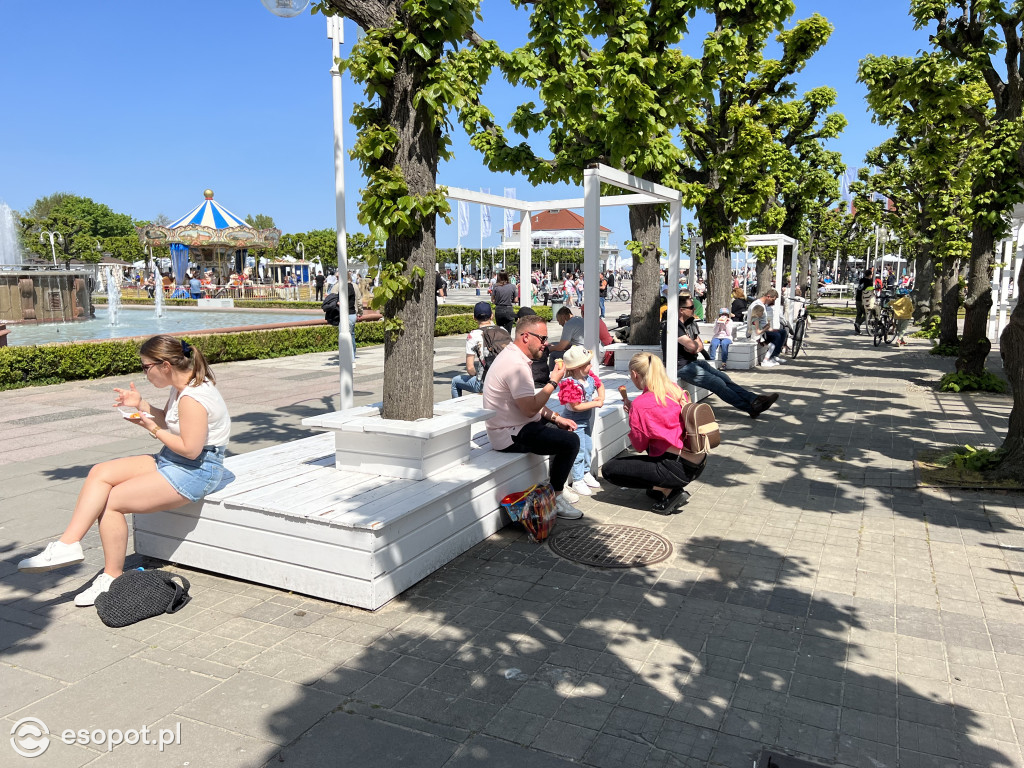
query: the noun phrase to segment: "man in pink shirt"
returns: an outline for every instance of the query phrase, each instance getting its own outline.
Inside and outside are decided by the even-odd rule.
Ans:
[[[575,432],[576,422],[560,416],[546,406],[565,372],[564,365],[558,360],[549,380],[539,391],[535,391],[531,366],[531,361],[543,359],[547,350],[547,322],[537,315],[525,315],[517,322],[515,339],[491,362],[483,388],[483,406],[496,412],[486,423],[488,438],[494,450],[515,453],[527,453],[550,456],[550,482],[557,496],[556,505],[558,518],[579,519],[583,513],[572,505],[579,500],[579,496],[565,485],[579,449],[579,439]]]

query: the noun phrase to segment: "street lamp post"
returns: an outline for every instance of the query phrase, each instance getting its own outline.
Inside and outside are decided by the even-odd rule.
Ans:
[[[351,333],[347,307],[340,302],[347,302],[346,294],[342,294],[342,281],[348,281],[347,247],[347,232],[345,216],[344,154],[341,70],[337,67],[337,61],[340,56],[340,46],[343,42],[343,16],[327,16],[327,33],[332,42],[332,64],[331,68],[333,107],[337,252],[339,303],[339,356],[340,408],[344,410],[353,407],[353,381],[354,339]],[[287,18],[301,14],[309,4],[309,0],[261,0],[262,4],[275,15]]]
[[[63,235],[57,231],[42,230],[40,234],[40,243],[45,243],[47,235],[51,245],[51,251],[54,268],[58,267],[55,253],[54,239],[55,239],[61,242],[63,247],[65,243]]]

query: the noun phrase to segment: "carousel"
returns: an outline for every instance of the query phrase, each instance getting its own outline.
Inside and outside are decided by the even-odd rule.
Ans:
[[[205,273],[212,273],[215,284],[225,284],[230,273],[249,274],[252,262],[247,254],[249,250],[271,250],[277,248],[281,235],[280,229],[254,229],[242,219],[214,201],[214,192],[207,188],[204,192],[204,201],[186,214],[166,227],[150,224],[136,228],[142,245],[154,248],[168,246],[175,285],[182,286],[186,280],[185,276],[190,262]]]

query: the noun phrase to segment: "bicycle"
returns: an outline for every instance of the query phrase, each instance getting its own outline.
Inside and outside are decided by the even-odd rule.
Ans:
[[[873,312],[876,316],[872,335],[874,346],[878,346],[884,341],[887,345],[892,343],[897,336],[897,320],[894,312],[889,304],[893,294],[884,291],[876,299]]]
[[[802,298],[793,297],[787,300],[794,301],[797,305],[796,317],[792,323],[783,315],[780,324],[784,325],[789,332],[790,356],[794,360],[802,350],[807,357],[805,341],[810,318],[808,311],[808,301]]]
[[[607,299],[616,301],[625,302],[630,300],[631,294],[629,290],[621,286],[616,286],[612,287],[609,287],[607,291]]]

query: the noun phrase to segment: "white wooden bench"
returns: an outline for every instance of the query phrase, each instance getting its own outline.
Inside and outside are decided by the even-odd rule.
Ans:
[[[350,469],[337,470],[335,435],[323,434],[228,458],[224,464],[233,477],[203,500],[172,511],[136,516],[134,523],[135,550],[139,554],[283,589],[373,610],[509,523],[499,504],[503,496],[547,480],[547,459],[539,456],[492,451],[481,421],[473,424],[468,459],[422,479],[398,478]],[[628,424],[615,388],[626,379],[609,375],[607,404],[599,411],[595,440],[595,467],[619,453],[628,442]],[[440,415],[481,410],[481,395],[473,395],[436,404],[434,411]],[[354,410],[356,418],[364,418],[373,406]]]
[[[603,347],[605,352],[611,351],[615,353],[613,369],[617,372],[626,373],[628,369],[630,361],[635,354],[640,353],[650,353],[662,358],[660,345],[634,345],[621,342],[617,342]]]

